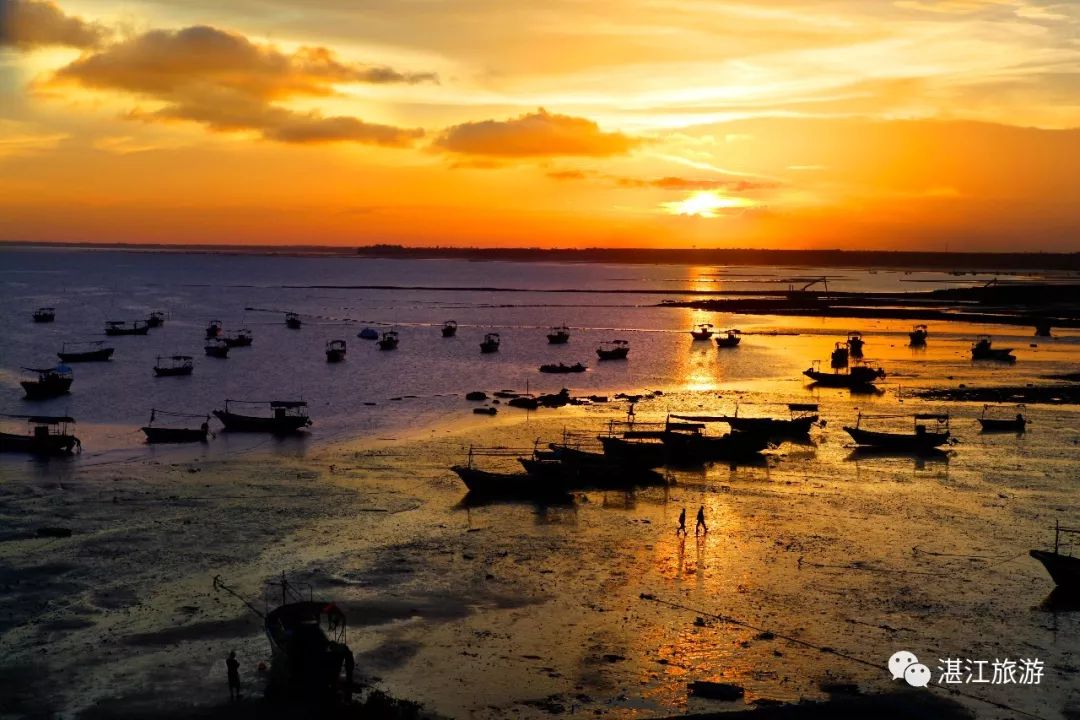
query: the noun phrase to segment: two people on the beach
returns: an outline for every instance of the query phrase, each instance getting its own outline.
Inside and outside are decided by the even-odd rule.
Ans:
[[[240,700],[240,695],[239,661],[236,658],[236,653],[233,649],[226,660],[230,700]]]
[[[701,532],[708,533],[708,529],[705,521],[704,508],[702,504],[697,512],[695,530],[695,537]],[[686,519],[686,510],[684,507],[680,513],[676,533],[678,536],[681,532],[682,536],[687,536]]]

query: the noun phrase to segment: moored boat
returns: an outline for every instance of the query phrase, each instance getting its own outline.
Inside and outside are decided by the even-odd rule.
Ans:
[[[180,376],[185,376],[193,374],[193,357],[186,355],[173,355],[171,356],[157,356],[155,365],[153,369],[155,376],[161,377]]]
[[[1033,549],[1028,554],[1042,564],[1058,587],[1069,592],[1080,592],[1080,557],[1062,554],[1062,535],[1080,537],[1080,528],[1072,528],[1062,527],[1059,522],[1055,522],[1055,538],[1053,551]]]
[[[453,337],[456,335],[458,324],[455,320],[448,320],[443,325],[441,329],[441,334],[443,338],[448,338]]]
[[[971,350],[971,356],[973,360],[990,360],[1002,362],[1015,362],[1016,358],[1012,353],[1014,348],[993,348],[991,337],[987,335],[980,335],[972,345]]]
[[[55,309],[52,307],[40,307],[32,313],[32,318],[35,323],[50,323],[55,321]]]
[[[702,341],[710,339],[713,334],[713,325],[710,323],[701,323],[694,329],[690,331],[690,333],[695,341]]]
[[[383,332],[377,343],[380,350],[393,350],[398,348],[399,342],[399,337],[397,332],[393,330]]]
[[[152,444],[205,442],[210,434],[209,425],[210,416],[171,412],[156,409],[152,409],[149,424],[140,429],[146,436],[146,442]],[[160,414],[168,417],[204,419],[198,428],[153,425]]]
[[[78,438],[69,432],[68,426],[76,422],[73,418],[64,416],[24,415],[3,415],[2,417],[14,420],[25,420],[29,426],[29,431],[25,433],[0,432],[0,452],[21,452],[44,456],[69,454],[77,449],[81,449],[81,444]]]
[[[732,430],[753,433],[772,438],[799,438],[808,435],[812,427],[822,424],[818,414],[819,407],[817,403],[787,403],[789,418],[746,416],[739,415],[741,405],[737,405],[733,416],[689,415],[680,414],[671,416],[672,418],[694,422],[723,422],[728,424]]]
[[[569,328],[565,325],[562,326],[554,327],[553,326],[547,336],[548,344],[567,344],[570,338]]]
[[[882,368],[875,368],[869,365],[860,363],[852,366],[845,371],[841,369],[835,369],[831,372],[824,372],[820,370],[820,361],[814,361],[813,365],[802,373],[817,384],[826,387],[858,388],[869,386],[887,376]]]
[[[927,325],[924,324],[914,325],[913,330],[908,333],[911,347],[917,347],[926,345],[928,334],[928,330]]]
[[[724,335],[718,336],[714,339],[719,348],[735,348],[741,343],[740,330],[727,330]]]
[[[238,331],[235,335],[229,336],[222,338],[223,342],[230,348],[239,347],[247,347],[252,345],[253,341],[253,335],[249,329],[243,328]]]
[[[209,322],[205,331],[205,339],[214,339],[219,337],[223,331],[222,320],[212,319]]]
[[[70,368],[63,364],[59,364],[52,368],[23,368],[23,370],[37,374],[37,380],[24,380],[20,382],[24,390],[26,399],[47,399],[61,396],[69,392],[73,379],[73,374]]]
[[[603,361],[610,360],[619,360],[626,359],[630,350],[629,341],[617,339],[602,343],[597,347],[596,352],[599,359]]]
[[[294,312],[285,312],[285,324],[288,329],[301,329],[302,325],[302,320],[298,314]]]
[[[58,358],[64,363],[81,362],[109,361],[114,353],[114,348],[104,346],[103,341],[88,341],[82,342],[63,343],[61,351],[57,353]]]
[[[213,414],[221,421],[226,430],[237,432],[262,432],[280,434],[296,432],[312,424],[307,412],[307,402],[278,400],[264,401],[243,401],[226,399],[224,410],[214,410]],[[232,411],[230,405],[250,405],[268,406],[271,411],[271,416],[241,414]]]
[[[579,362],[572,365],[562,363],[548,364],[541,365],[538,370],[542,373],[557,374],[578,373],[582,373],[587,370],[587,366]]]
[[[223,359],[227,358],[231,347],[221,339],[212,339],[205,344],[204,349],[206,356]]]
[[[152,311],[147,318],[146,323],[149,327],[154,328],[160,327],[164,325],[166,317],[166,314],[162,311]]]
[[[1015,416],[1011,418],[999,417],[987,417],[992,407],[989,405],[985,405],[982,413],[978,420],[981,426],[982,431],[987,433],[996,432],[1005,432],[1024,433],[1026,430],[1027,420],[1021,412],[1017,412]]]
[[[470,447],[466,464],[452,466],[451,470],[462,480],[471,495],[480,497],[535,498],[563,496],[567,491],[566,485],[557,473],[498,472],[476,468],[475,464],[478,457],[498,457],[513,458],[523,453],[523,451],[506,448],[484,448]]]
[[[346,341],[340,340],[331,340],[327,342],[325,349],[326,360],[331,363],[343,361],[346,355]]]
[[[876,431],[870,431],[860,427],[864,418],[881,419],[904,417],[900,415],[866,415],[859,413],[855,426],[847,426],[843,428],[852,438],[857,446],[900,452],[923,452],[932,451],[950,441],[949,414],[920,413],[913,416],[914,424],[912,432],[907,433]],[[933,432],[927,428],[930,421],[936,422],[939,429]]]
[[[481,354],[489,354],[498,352],[501,342],[500,335],[497,333],[486,333],[480,345]]]
[[[105,335],[110,336],[147,335],[151,326],[145,321],[136,320],[128,321],[115,321],[106,321],[105,328]]]

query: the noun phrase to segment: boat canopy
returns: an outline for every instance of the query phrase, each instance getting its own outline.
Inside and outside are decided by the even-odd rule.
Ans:
[[[22,415],[14,414],[4,414],[1,416],[13,419],[26,419],[29,423],[42,424],[51,424],[72,423],[76,422],[74,418],[67,416]]]
[[[820,406],[816,403],[789,403],[788,406],[789,410],[794,411],[803,411],[801,412],[817,411]]]
[[[274,400],[269,402],[269,405],[274,408],[294,408],[305,407],[309,404],[305,401],[290,401]]]

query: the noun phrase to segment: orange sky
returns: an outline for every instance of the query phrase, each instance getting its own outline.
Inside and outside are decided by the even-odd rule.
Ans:
[[[1080,250],[1080,3],[1031,0],[767,0],[555,0],[523,4],[501,0],[155,0],[151,2],[0,0],[0,240],[199,243],[729,247],[835,247],[974,250]]]

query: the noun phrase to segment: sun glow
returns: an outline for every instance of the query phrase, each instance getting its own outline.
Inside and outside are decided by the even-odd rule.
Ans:
[[[683,200],[661,203],[661,207],[671,214],[712,218],[720,217],[723,210],[747,208],[754,205],[753,201],[743,198],[730,196],[716,191],[695,191]]]

